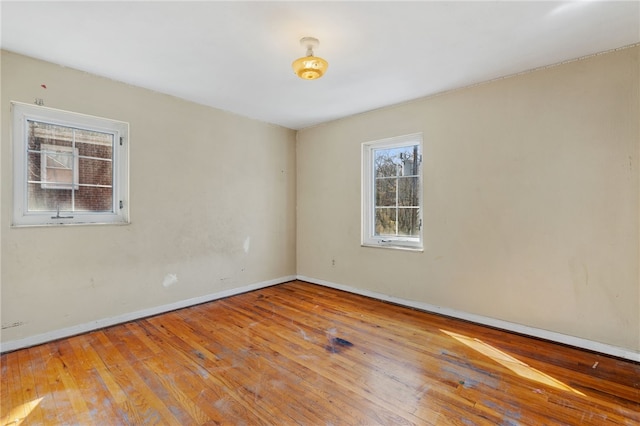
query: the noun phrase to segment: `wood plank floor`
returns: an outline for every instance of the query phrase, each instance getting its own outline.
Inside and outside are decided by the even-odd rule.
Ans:
[[[442,317],[306,283],[296,281],[10,353],[1,355],[1,425],[113,425],[146,424],[198,425],[203,424],[258,425],[401,425],[640,425],[640,365],[630,362]]]

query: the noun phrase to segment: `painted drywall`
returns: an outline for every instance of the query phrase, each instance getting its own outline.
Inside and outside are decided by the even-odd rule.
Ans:
[[[523,325],[640,352],[639,215],[639,47],[635,46],[347,118],[300,131],[297,136],[297,271],[302,276]],[[424,133],[424,252],[411,252],[361,246],[361,143],[416,132]]]
[[[125,314],[295,275],[295,132],[290,130],[8,52],[2,52],[1,73],[2,125],[1,174],[1,296],[2,342],[13,341]],[[12,175],[10,129],[10,100],[31,103],[41,97],[45,106],[130,122],[130,225],[11,228]]]

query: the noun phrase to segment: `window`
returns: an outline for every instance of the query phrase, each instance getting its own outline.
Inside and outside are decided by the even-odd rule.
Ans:
[[[44,189],[71,189],[73,184],[75,190],[79,189],[78,182],[79,182],[78,167],[78,149],[70,146],[63,146],[51,145],[42,143],[40,148],[41,155],[40,159],[41,169],[41,187]]]
[[[363,143],[362,160],[362,184],[362,245],[373,246],[422,250],[422,133]]]
[[[12,102],[14,163],[14,195],[13,226],[40,225],[118,223],[128,223],[128,124],[122,122],[27,104]]]

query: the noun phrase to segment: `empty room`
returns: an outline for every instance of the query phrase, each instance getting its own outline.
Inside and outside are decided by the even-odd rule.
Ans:
[[[640,420],[640,1],[348,2],[210,1],[1,2],[0,127],[0,425],[639,425]]]

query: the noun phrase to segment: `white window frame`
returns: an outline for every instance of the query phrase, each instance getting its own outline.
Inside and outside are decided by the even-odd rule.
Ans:
[[[13,214],[12,227],[28,226],[43,226],[89,224],[129,224],[129,124],[125,122],[40,106],[11,101],[12,120],[13,168]],[[28,211],[28,156],[29,120],[78,129],[107,133],[113,135],[112,168],[112,211],[104,212],[93,212],[75,211],[71,214],[61,211]]]
[[[362,199],[361,203],[362,217],[361,245],[368,247],[378,247],[419,251],[423,251],[423,174],[423,165],[419,166],[419,218],[420,228],[417,236],[375,236],[375,187],[374,150],[404,147],[418,145],[420,158],[423,151],[423,136],[421,132],[379,140],[362,143]]]

